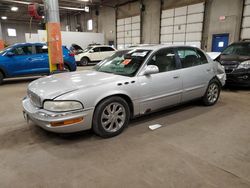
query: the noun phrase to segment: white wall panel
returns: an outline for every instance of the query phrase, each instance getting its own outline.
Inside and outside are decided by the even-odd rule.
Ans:
[[[123,25],[119,25],[121,26],[117,26],[117,32],[124,31],[125,30],[125,26]]]
[[[140,37],[140,30],[132,30],[132,37]]]
[[[180,42],[185,41],[185,34],[174,34],[174,38],[173,41],[176,42]]]
[[[161,41],[166,42],[172,42],[173,40],[173,35],[171,34],[169,35],[161,35]]]
[[[125,32],[118,32],[117,34],[117,38],[124,38],[125,36]]]
[[[244,14],[242,15],[246,16],[250,16],[250,5],[246,5],[244,9]]]
[[[140,42],[140,37],[133,37],[132,40],[132,44],[139,44]]]
[[[178,16],[180,17],[175,17],[174,19],[174,23],[175,25],[180,24],[185,24],[186,22],[187,17],[185,16]]]
[[[117,41],[118,44],[124,44],[124,40],[125,42],[124,38],[118,38]]]
[[[132,18],[130,16],[129,18],[125,18],[125,24],[131,24],[132,22]]]
[[[170,26],[174,25],[174,18],[172,17],[170,18],[165,18],[161,20],[161,26]]]
[[[242,26],[243,28],[248,27],[250,27],[250,17],[244,17],[243,20]]]
[[[162,11],[162,18],[165,18],[174,17],[174,9],[170,9]]]
[[[131,31],[132,29],[132,25],[130,23],[129,25],[125,25],[125,31]]]
[[[186,31],[186,25],[178,25],[174,26],[174,33],[185,33]]]
[[[201,23],[197,23],[193,24],[187,24],[186,32],[202,32],[203,24]]]
[[[196,14],[188,15],[187,19],[187,23],[194,23],[203,22],[203,16],[204,18],[203,13],[198,13],[200,14]]]
[[[188,42],[193,41],[201,41],[202,37],[202,34],[199,32],[195,33],[187,33],[186,36],[186,41],[190,41]]]
[[[132,30],[140,30],[140,23],[133,23],[132,26]]]
[[[242,24],[241,35],[241,39],[243,39],[250,38],[250,0],[246,0],[245,3],[244,8],[243,19]]]
[[[186,42],[186,45],[192,46],[196,47],[201,48],[201,42]]]
[[[185,7],[180,7],[175,9],[175,14],[173,15],[178,16],[182,16],[187,14],[187,6],[183,6]]]
[[[130,37],[131,39],[132,33],[131,29],[130,31],[125,31],[125,38],[128,37]]]
[[[242,32],[241,38],[243,39],[250,38],[250,28],[244,28],[243,27]]]
[[[125,21],[124,19],[118,19],[117,21],[117,25],[124,25]]]
[[[129,38],[125,38],[125,44],[129,44],[132,43],[132,38],[130,36]]]
[[[173,26],[168,26],[166,27],[162,27],[161,30],[161,34],[172,34],[173,32]]]
[[[200,4],[189,5],[188,8],[188,14],[201,13],[205,12],[204,11],[204,3],[198,3]]]

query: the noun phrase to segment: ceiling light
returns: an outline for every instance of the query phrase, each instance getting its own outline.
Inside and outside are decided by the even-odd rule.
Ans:
[[[18,7],[11,7],[11,11],[15,11],[14,12],[18,11]]]
[[[6,20],[8,18],[6,16],[2,16],[1,18],[2,20]]]
[[[80,0],[78,1],[89,2],[89,0],[88,0]]]

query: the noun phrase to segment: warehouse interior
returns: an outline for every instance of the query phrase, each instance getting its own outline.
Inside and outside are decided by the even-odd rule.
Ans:
[[[98,187],[102,188],[121,187],[173,187],[250,188],[250,182],[250,16],[250,0],[73,0],[0,0],[0,152],[0,187],[18,187],[22,188],[37,187]],[[184,73],[188,68],[183,66],[180,49],[186,47],[203,55],[210,64],[214,63],[224,71],[219,73],[213,68],[198,69]],[[114,113],[109,105],[117,105],[124,110],[126,118],[121,117],[118,123],[129,122],[117,132],[109,132],[111,136],[98,127],[105,115],[105,110],[110,107],[111,121],[118,117],[120,112]],[[160,69],[154,70],[155,66],[150,63],[157,51],[169,48],[173,50],[167,55],[167,59],[174,57],[176,69],[165,70],[170,75],[158,78],[157,75],[164,75]],[[141,63],[136,73],[126,76],[112,71],[116,70],[114,65],[120,61],[124,69],[134,62],[134,58]],[[218,91],[213,91],[217,96],[213,103],[205,106],[201,103],[209,91],[210,83],[218,83]],[[64,104],[52,106],[51,102],[73,102],[64,110],[60,110]],[[201,86],[192,84],[200,79],[206,83],[202,91]],[[171,103],[177,93],[179,98],[178,104]],[[158,94],[166,85],[170,91]],[[203,75],[215,71],[211,79]],[[109,69],[105,69],[112,61],[117,62]],[[187,92],[190,100],[182,102]],[[183,86],[181,92],[171,89]],[[149,76],[145,73],[150,65],[151,67]],[[192,85],[187,89],[183,89],[186,83]],[[80,119],[76,117],[79,112],[83,113]],[[199,97],[198,90],[206,94]],[[82,123],[86,128],[77,128]],[[36,110],[32,117],[31,110]],[[65,119],[72,114],[72,119]],[[149,96],[150,91],[156,95]],[[139,98],[147,94],[147,98]],[[156,76],[157,82],[152,81]],[[75,107],[75,110],[66,110]],[[161,100],[153,102],[156,98]],[[173,74],[178,71],[178,76]],[[27,100],[32,101],[27,105]]]

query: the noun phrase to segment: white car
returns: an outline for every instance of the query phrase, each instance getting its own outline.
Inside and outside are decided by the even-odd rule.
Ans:
[[[76,61],[78,65],[88,65],[90,63],[95,63],[101,61],[106,58],[113,55],[115,53],[116,49],[110,46],[102,45],[98,45],[94,46],[91,46],[82,51],[83,52],[76,55],[75,56]]]

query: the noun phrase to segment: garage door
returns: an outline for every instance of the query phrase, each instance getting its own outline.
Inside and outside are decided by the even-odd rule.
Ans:
[[[123,49],[129,46],[137,44],[140,44],[140,16],[133,16],[135,17],[130,17],[122,19],[118,19],[117,22],[117,48],[119,49]]]
[[[201,47],[202,33],[203,28],[204,12],[205,8],[204,3],[198,3],[200,4],[195,4],[181,7],[172,9],[164,10],[162,11],[161,24],[161,42],[162,44],[177,45],[190,45],[198,47]]]
[[[244,10],[243,17],[242,28],[241,35],[241,39],[250,39],[250,0],[245,0]]]

